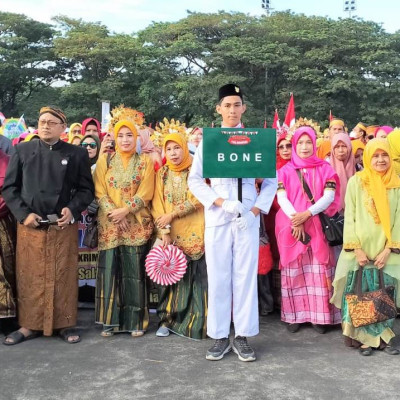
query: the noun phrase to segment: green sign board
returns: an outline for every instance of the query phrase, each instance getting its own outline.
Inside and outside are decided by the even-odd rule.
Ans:
[[[204,128],[203,133],[203,176],[209,178],[270,178],[276,176],[276,129],[248,128]]]

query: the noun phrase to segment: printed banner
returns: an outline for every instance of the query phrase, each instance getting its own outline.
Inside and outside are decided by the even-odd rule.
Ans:
[[[276,176],[276,129],[252,128],[204,128],[203,137],[203,176],[207,178],[271,178]]]
[[[87,215],[87,211],[84,211],[81,215],[81,219],[78,224],[79,243],[79,257],[78,268],[79,286],[83,286],[86,285],[90,286],[95,287],[97,268],[98,256],[98,252],[97,248],[93,249],[88,248],[83,245],[83,240],[86,229],[88,225],[91,221],[91,217]]]

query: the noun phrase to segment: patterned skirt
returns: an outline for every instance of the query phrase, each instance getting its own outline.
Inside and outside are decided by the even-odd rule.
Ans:
[[[282,291],[281,312],[281,320],[288,323],[304,323],[308,322],[321,325],[336,324],[340,323],[341,319],[340,311],[333,305],[328,303],[333,293],[332,283],[335,271],[335,264],[327,265],[320,264],[313,254],[310,247],[308,251],[297,259],[281,269],[281,287]]]
[[[76,326],[77,317],[78,294],[78,223],[67,226],[62,230],[54,225],[45,230],[29,228],[23,225],[18,225],[17,232],[16,273],[18,300],[18,319],[20,326],[33,330],[41,330],[45,336],[52,336],[53,330]]]
[[[131,332],[137,330],[147,330],[149,319],[147,301],[145,267],[145,258],[148,252],[148,244],[140,246],[119,246],[115,248],[106,250],[101,250],[99,254],[99,261],[96,284],[95,315],[96,323],[102,324],[104,330],[115,332]]]
[[[343,335],[366,345],[377,348],[381,345],[381,340],[388,344],[395,335],[393,329],[394,319],[361,327],[355,328],[352,324],[345,296],[349,293],[354,293],[356,277],[355,271],[349,271],[345,288],[342,300],[342,323]],[[379,289],[379,271],[375,268],[363,268],[362,283],[362,291],[365,292],[377,290]],[[384,273],[384,280],[385,286],[393,285],[393,286],[397,287],[396,279]]]
[[[13,216],[10,214],[0,219],[0,318],[16,317],[16,301],[15,297],[16,293],[15,280],[15,254],[16,232],[16,224]]]
[[[194,339],[201,339],[206,338],[207,304],[207,290],[208,286],[207,279],[207,268],[204,255],[198,260],[189,260],[187,270],[183,278],[175,284],[170,286],[160,286],[159,291],[159,303],[157,309],[157,313],[160,319],[160,325],[165,326],[173,332],[180,335]]]

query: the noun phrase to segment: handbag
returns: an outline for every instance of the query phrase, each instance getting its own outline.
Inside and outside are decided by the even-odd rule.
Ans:
[[[95,199],[87,208],[88,215],[92,217],[92,220],[86,228],[83,240],[82,242],[84,246],[92,249],[98,247],[98,224],[97,217],[99,206]],[[106,161],[107,169],[109,168],[111,159],[111,154],[108,152]]]
[[[258,275],[265,275],[269,273],[272,269],[273,265],[273,261],[268,235],[265,228],[264,216],[261,213],[260,217],[261,221],[260,226],[259,248]]]
[[[93,216],[92,220],[87,227],[84,236],[82,244],[87,247],[92,249],[97,247],[98,245],[98,229],[97,216]]]
[[[330,246],[335,246],[342,245],[343,243],[344,216],[337,212],[333,216],[329,216],[322,212],[318,214],[324,234],[329,245]],[[307,183],[301,176],[301,172],[299,170],[295,170],[298,176],[305,192],[313,205],[315,202],[310,189]]]
[[[385,287],[383,273],[382,269],[379,269],[379,289],[371,292],[362,292],[362,272],[360,268],[356,272],[355,292],[344,295],[347,303],[351,320],[354,327],[360,327],[392,319],[397,317],[397,311],[394,299],[395,288],[392,286]]]

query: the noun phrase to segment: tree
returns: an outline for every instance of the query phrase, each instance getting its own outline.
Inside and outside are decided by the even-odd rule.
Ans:
[[[220,11],[214,14],[188,12],[188,17],[172,23],[153,23],[145,29],[132,35],[114,34],[100,23],[91,23],[60,16],[56,18],[57,28],[13,14],[1,13],[0,56],[4,62],[0,65],[0,99],[3,108],[14,109],[17,101],[21,109],[33,107],[34,101],[27,100],[35,90],[42,90],[46,99],[58,98],[58,104],[64,108],[71,121],[78,121],[90,116],[100,118],[100,100],[107,99],[114,105],[123,104],[144,111],[147,123],[159,121],[164,117],[179,119],[189,125],[209,126],[220,119],[215,110],[218,86],[234,81],[242,87],[249,107],[244,117],[245,126],[262,126],[265,117],[271,122],[274,109],[278,108],[282,115],[293,91],[295,98],[297,116],[309,117],[327,126],[329,110],[336,116],[341,117],[351,126],[360,120],[367,123],[396,124],[400,117],[397,100],[399,93],[400,33],[392,34],[386,33],[378,23],[351,19],[334,20],[322,17],[309,17],[288,12],[276,13],[269,17],[255,17],[244,14]],[[44,90],[45,86],[54,83],[55,79],[60,79],[61,85],[53,90]]]
[[[19,14],[0,12],[0,109],[7,116],[16,116],[24,111],[21,105],[33,94],[63,76],[64,72],[62,63],[55,59],[52,47],[52,40],[55,32],[51,25],[38,22]]]

